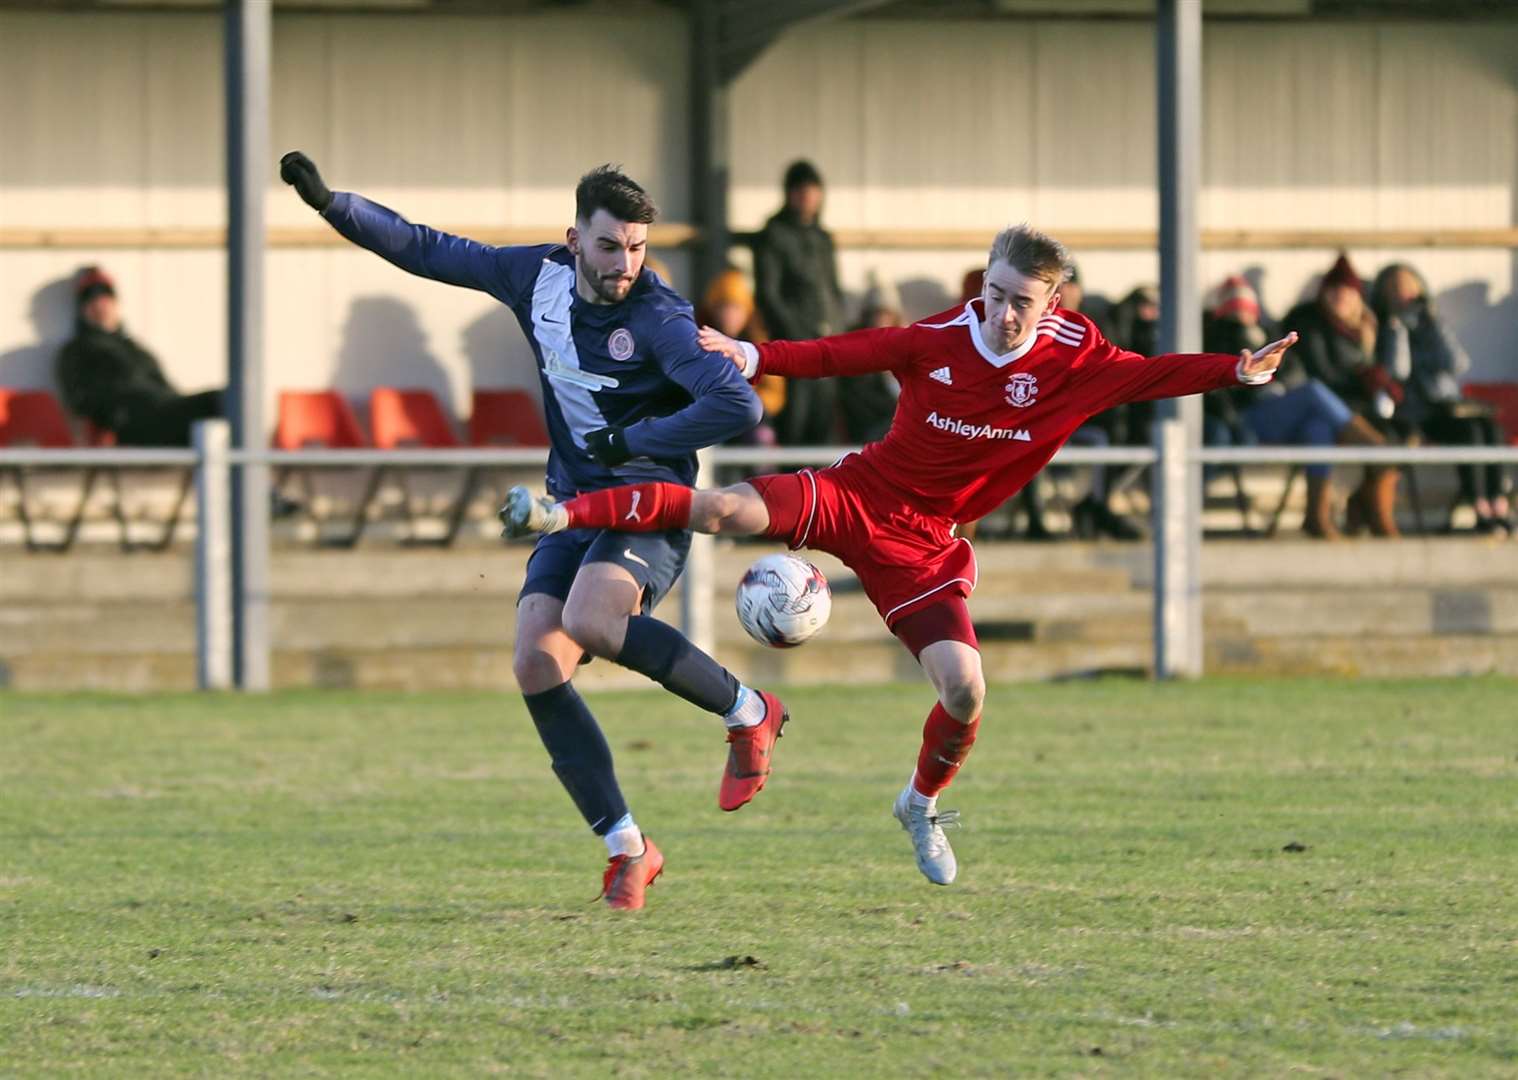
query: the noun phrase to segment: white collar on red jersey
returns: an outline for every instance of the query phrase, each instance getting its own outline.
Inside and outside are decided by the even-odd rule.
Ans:
[[[1037,340],[1037,334],[1033,333],[1019,346],[1005,354],[998,354],[992,351],[983,338],[980,327],[982,320],[974,308],[975,299],[966,302],[964,313],[950,323],[941,325],[948,326],[962,321],[967,325],[969,333],[976,348],[982,357],[995,367],[1001,368],[1022,358],[1033,348]]]

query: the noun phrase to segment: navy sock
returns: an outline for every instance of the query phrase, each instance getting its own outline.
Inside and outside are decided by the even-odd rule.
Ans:
[[[621,818],[629,812],[615,777],[610,749],[600,728],[581,697],[568,682],[549,690],[523,696],[541,739],[549,754],[554,771],[593,831],[601,837]]]
[[[616,662],[651,678],[672,692],[704,710],[721,715],[731,710],[736,702],[740,684],[735,677],[712,658],[697,648],[676,629],[648,616],[634,615],[629,618],[625,642]]]

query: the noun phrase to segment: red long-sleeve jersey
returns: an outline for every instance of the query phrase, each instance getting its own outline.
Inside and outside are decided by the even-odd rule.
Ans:
[[[1150,358],[1112,346],[1085,315],[1060,309],[1042,317],[1026,343],[1001,357],[986,347],[980,335],[981,302],[976,300],[905,328],[868,329],[814,341],[769,343],[759,346],[760,373],[794,377],[821,377],[891,371],[902,387],[894,421],[885,438],[862,449],[862,459],[918,510],[956,522],[974,521],[997,507],[1026,484],[1089,417],[1118,404],[1192,394],[1236,384],[1238,357],[1218,354],[1173,354]]]

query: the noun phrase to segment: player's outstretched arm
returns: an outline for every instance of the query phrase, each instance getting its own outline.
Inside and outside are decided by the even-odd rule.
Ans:
[[[390,209],[351,192],[334,192],[325,185],[314,162],[304,152],[292,151],[281,157],[280,176],[342,236],[412,274],[449,284],[478,289],[509,303],[513,297],[509,253],[519,249],[499,248],[412,223]]]
[[[760,373],[791,377],[818,378],[896,370],[906,361],[910,328],[871,328],[809,341],[772,341],[760,346],[731,338],[708,326],[701,328],[698,339],[703,349],[729,357],[746,379],[752,380]]]
[[[1237,354],[1206,353],[1147,356],[1118,348],[1098,336],[1085,363],[1081,364],[1079,377],[1093,413],[1124,403],[1186,396],[1241,384],[1260,385],[1270,382],[1297,336],[1292,334],[1255,352],[1244,350]]]

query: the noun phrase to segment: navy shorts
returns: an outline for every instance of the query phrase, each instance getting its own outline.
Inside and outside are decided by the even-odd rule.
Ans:
[[[527,564],[526,576],[517,601],[529,594],[544,594],[564,601],[582,565],[594,562],[610,562],[626,569],[642,589],[642,610],[645,615],[669,592],[684,569],[692,537],[688,530],[647,533],[625,533],[596,529],[572,529],[541,536]]]

